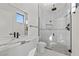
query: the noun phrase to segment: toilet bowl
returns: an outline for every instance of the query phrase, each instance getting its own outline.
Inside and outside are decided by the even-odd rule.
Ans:
[[[40,53],[44,53],[45,52],[45,48],[47,44],[44,42],[39,42],[38,45],[38,52]]]

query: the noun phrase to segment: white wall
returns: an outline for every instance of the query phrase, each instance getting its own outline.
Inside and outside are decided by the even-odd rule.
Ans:
[[[74,14],[72,14],[72,55],[75,56],[79,56],[79,6],[76,10],[76,13]]]
[[[6,29],[4,30],[9,29],[7,33],[11,30],[13,31],[11,32],[18,31],[22,34],[24,33],[24,25],[16,23],[15,17],[16,13],[16,9],[17,8],[18,8],[27,13],[28,15],[28,36],[27,35],[28,39],[35,39],[29,42],[31,43],[27,43],[21,46],[17,46],[16,48],[14,47],[7,50],[6,48],[6,50],[1,52],[0,50],[0,55],[28,55],[29,52],[34,48],[36,48],[38,39],[38,28],[34,28],[30,27],[29,26],[30,25],[38,26],[38,4],[32,4],[24,3],[26,4],[22,3],[24,4],[0,4],[0,9],[2,9],[0,12],[3,12],[4,14],[2,16],[5,14],[4,20],[6,20],[7,22],[8,24],[4,27]],[[6,13],[4,13],[4,10],[6,10]],[[3,20],[1,19],[0,19],[1,22]],[[15,8],[12,7],[14,6],[15,7],[17,7]],[[2,26],[0,25],[2,28],[3,26],[2,24]],[[9,17],[7,18],[6,18],[7,16]],[[12,45],[15,46],[15,45],[16,44]],[[2,42],[1,39],[0,41]],[[9,20],[7,21],[7,20],[7,19]],[[27,39],[26,37],[25,39]],[[9,19],[8,18],[9,18],[11,19]],[[9,21],[10,20],[10,23]],[[3,31],[2,32],[3,34]]]
[[[29,39],[31,39],[37,37],[38,37],[38,28],[35,28],[29,27],[31,25],[38,26],[38,4],[33,3],[35,4],[31,3],[25,3],[21,4],[11,4],[11,5],[15,6],[20,9],[24,11],[28,14],[28,34]]]
[[[16,12],[17,10],[15,9],[18,8],[22,10],[28,14],[27,17],[28,15],[28,21],[29,25],[28,23],[28,36],[29,38],[38,37],[38,28],[34,28],[30,27],[29,26],[30,25],[38,26],[38,4],[31,4],[25,3],[27,4],[22,3],[24,4],[12,4],[10,5],[9,3],[9,5],[7,4],[2,4],[1,8],[5,9],[3,10],[9,10],[7,11],[8,13],[9,14],[13,17],[10,19],[14,19],[12,21],[13,26],[11,26],[13,29],[13,31],[16,31],[14,32],[19,31],[20,33],[24,33],[24,24],[22,24],[16,23],[15,14],[16,16]],[[13,7],[14,6],[17,8],[13,8]],[[10,21],[9,23],[11,23]],[[11,5],[14,5],[12,6]],[[15,28],[13,28],[13,27],[14,27]]]
[[[24,35],[24,24],[17,23],[16,20],[16,12],[19,11],[23,13],[24,14],[23,12],[18,9],[17,9],[12,6],[8,4],[0,4],[0,13],[1,11],[0,16],[1,14],[0,19],[0,29],[1,27],[0,32],[0,39],[2,35],[3,38],[6,36],[6,39],[10,39],[10,40],[12,39],[7,37],[12,37],[8,34],[15,32],[18,32],[22,35]],[[1,39],[3,40],[5,39]]]
[[[4,40],[8,41],[6,40],[11,40],[11,35],[10,37],[9,33],[13,33],[14,29],[13,31],[14,28],[14,25],[13,12],[11,12],[12,10],[11,7],[8,6],[8,4],[0,4],[0,41]],[[11,10],[9,10],[10,8]]]

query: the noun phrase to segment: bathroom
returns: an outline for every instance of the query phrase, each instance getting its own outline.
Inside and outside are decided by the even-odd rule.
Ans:
[[[76,22],[78,22],[79,6],[78,8],[79,4],[77,3],[73,3],[75,4],[69,3],[4,3],[0,4],[0,56],[64,56],[79,55],[77,51],[79,50],[75,47],[79,44],[77,39],[75,39],[79,37],[79,36],[75,36],[79,33],[76,31],[78,31],[77,27],[76,27],[78,23]],[[78,20],[73,20],[76,19]]]

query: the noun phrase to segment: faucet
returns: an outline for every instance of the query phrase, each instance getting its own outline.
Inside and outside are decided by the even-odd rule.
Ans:
[[[8,35],[13,35],[14,38],[19,38],[20,35],[19,32],[13,32],[15,33],[11,33]]]
[[[20,35],[18,31],[17,34],[16,38],[19,38]]]
[[[13,35],[14,38],[16,38],[16,32],[12,33],[9,33],[9,35]]]

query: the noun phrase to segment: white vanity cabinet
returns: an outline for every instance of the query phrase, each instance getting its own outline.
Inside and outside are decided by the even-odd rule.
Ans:
[[[22,43],[18,43],[11,45],[9,45],[3,48],[5,50],[0,51],[0,57],[1,55],[4,56],[27,56],[32,49],[37,48],[38,39],[35,39],[31,40],[25,42],[27,43],[21,44]]]

